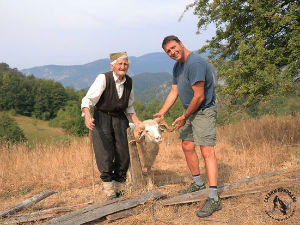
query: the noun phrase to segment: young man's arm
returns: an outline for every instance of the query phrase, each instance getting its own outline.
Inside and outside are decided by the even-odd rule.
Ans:
[[[199,81],[192,85],[192,90],[193,88],[194,95],[188,107],[183,115],[179,117],[174,121],[172,125],[176,125],[177,130],[185,124],[186,117],[187,118],[190,116],[198,109],[205,98],[204,91],[204,81]]]
[[[188,108],[186,110],[184,114],[185,118],[187,118],[193,114],[200,106],[202,102],[203,102],[205,98],[204,91],[204,81],[199,81],[192,85],[192,90],[193,88],[194,95],[190,103]]]
[[[178,96],[178,89],[177,85],[172,85],[171,89],[163,105],[159,111],[159,112],[153,115],[154,117],[163,118],[164,118],[164,116],[173,105],[175,102]]]

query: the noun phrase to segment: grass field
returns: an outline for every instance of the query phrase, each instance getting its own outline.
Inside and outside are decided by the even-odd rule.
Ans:
[[[44,144],[52,144],[69,143],[73,138],[64,131],[63,129],[55,127],[49,127],[47,121],[40,120],[30,117],[23,116],[19,115],[15,116],[10,116],[16,120],[19,126],[23,131],[27,139],[29,144],[43,143]]]
[[[61,206],[68,206],[93,200],[91,156],[89,146],[89,138],[85,138],[75,139],[69,143],[57,145],[47,145],[40,143],[30,150],[24,145],[14,146],[11,150],[3,147],[0,152],[0,210],[11,207],[23,200],[48,188],[58,193],[33,206],[28,212]],[[292,171],[299,170],[300,160],[299,148],[300,148],[299,118],[293,117],[283,117],[265,116],[259,119],[251,119],[224,126],[218,128],[218,139],[216,149],[219,171],[219,184],[232,182],[252,176],[276,170],[283,170]],[[222,201],[223,209],[207,219],[200,219],[196,217],[195,213],[204,202],[162,208],[153,211],[150,206],[145,204],[143,213],[112,223],[116,224],[172,224],[276,224],[280,223],[266,216],[263,200],[266,193],[259,193],[237,198],[226,199]],[[176,196],[178,190],[190,184],[191,177],[183,155],[177,133],[163,133],[164,140],[160,147],[160,152],[153,167],[155,186],[169,191],[169,196]],[[300,195],[299,185],[288,185],[289,179],[287,175],[283,177],[277,177],[260,182],[256,182],[249,186],[245,185],[236,191],[241,191],[251,188],[269,185],[286,180],[288,189],[297,197],[297,203],[295,215],[288,220],[284,221],[284,224],[294,224],[299,223],[300,211],[298,195]],[[106,200],[102,190],[102,186],[95,162],[93,166],[95,172],[96,188],[95,204]],[[206,181],[205,167],[199,150],[197,149],[200,162],[201,174]],[[125,197],[137,196],[142,190],[134,190]],[[33,130],[35,126],[24,120],[23,124]],[[18,120],[23,120],[19,116]]]

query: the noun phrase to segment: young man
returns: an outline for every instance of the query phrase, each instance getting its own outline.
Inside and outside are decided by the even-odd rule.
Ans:
[[[124,184],[126,180],[126,175],[129,165],[129,151],[126,131],[129,126],[129,122],[125,114],[125,112],[131,116],[132,121],[136,124],[140,123],[132,104],[134,100],[133,95],[132,79],[126,73],[129,67],[129,61],[126,52],[110,53],[110,66],[112,70],[103,74],[99,74],[83,99],[81,106],[85,120],[86,127],[92,130],[92,137],[97,166],[101,173],[100,178],[102,179],[104,191],[109,199],[119,197],[122,192]],[[94,117],[90,116],[90,106],[95,106]]]
[[[203,207],[197,212],[197,216],[202,217],[210,216],[214,212],[221,209],[221,205],[219,197],[217,193],[217,177],[218,173],[217,162],[215,155],[214,148],[216,144],[216,114],[217,116],[216,96],[214,86],[213,72],[210,65],[198,55],[185,48],[182,42],[175,36],[171,35],[164,38],[162,43],[162,47],[169,57],[177,61],[174,66],[173,71],[173,83],[170,91],[161,109],[153,116],[158,117],[163,117],[175,102],[178,95],[185,109],[184,114],[176,119],[173,124],[179,131],[182,142],[182,147],[186,160],[188,166],[193,177],[193,183],[185,190],[181,190],[180,193],[187,193],[205,189],[205,185],[200,175],[199,162],[197,154],[195,150],[195,145],[199,145],[203,157],[205,162],[209,185],[209,195]]]

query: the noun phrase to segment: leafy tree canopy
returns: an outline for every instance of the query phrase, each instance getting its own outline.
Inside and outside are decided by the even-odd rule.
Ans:
[[[299,71],[300,39],[300,4],[298,0],[262,0],[258,1],[248,0],[197,0],[192,4],[187,6],[186,10],[193,8],[195,15],[199,17],[198,28],[198,34],[200,29],[206,28],[208,24],[212,23],[216,24],[217,30],[215,36],[202,47],[200,51],[210,50],[210,58],[212,62],[218,69],[218,76],[226,81],[226,86],[220,88],[219,92],[228,106],[240,105],[247,106],[255,105],[262,100],[266,100],[270,97],[287,93],[293,93],[295,90],[292,84],[292,80]]]
[[[26,76],[24,75],[16,69],[11,69],[8,65],[4,63],[0,63],[0,111],[13,109],[16,113],[27,116],[34,116],[40,119],[48,120],[55,117],[58,110],[65,105],[65,103],[70,97],[70,99],[74,98],[71,88],[66,91],[62,84],[51,80],[38,79],[33,76]],[[70,93],[70,96],[67,95]]]

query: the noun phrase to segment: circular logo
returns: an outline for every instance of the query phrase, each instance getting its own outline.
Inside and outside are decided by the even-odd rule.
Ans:
[[[278,188],[272,191],[271,191],[266,195],[264,200],[266,207],[265,213],[274,220],[279,221],[287,220],[288,219],[294,215],[296,206],[295,201],[296,203],[296,197],[288,190],[284,188]]]

